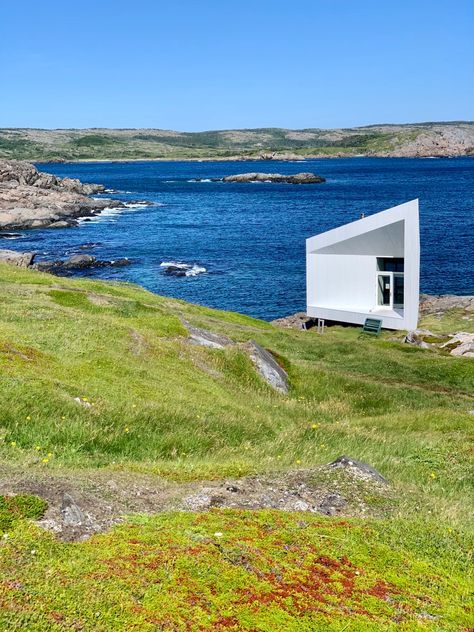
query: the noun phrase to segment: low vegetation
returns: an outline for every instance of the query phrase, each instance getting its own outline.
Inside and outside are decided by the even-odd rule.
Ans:
[[[298,130],[271,128],[193,132],[177,132],[155,129],[61,129],[55,130],[33,129],[0,129],[0,157],[35,161],[64,160],[205,159],[246,156],[252,158],[276,155],[308,156],[383,155],[389,153],[404,155],[462,155],[473,152],[474,136],[474,124],[469,122],[454,122],[450,123],[428,123],[397,125],[378,125],[355,128],[326,130],[317,128]],[[407,146],[420,139],[422,144],[405,153]]]
[[[312,630],[339,631],[344,629],[379,632],[385,630],[468,630],[471,621],[469,609],[469,557],[460,533],[433,525],[350,521],[265,511],[213,511],[206,514],[167,514],[151,518],[135,517],[112,532],[77,545],[66,545],[28,525],[16,530],[0,552],[0,625],[5,629],[64,630],[247,630],[273,632]]]
[[[378,508],[366,520],[317,517],[311,514],[226,510],[197,514],[176,513],[126,518],[123,525],[81,544],[67,544],[23,520],[0,524],[7,536],[0,547],[0,628],[23,629],[307,630],[467,630],[472,622],[468,593],[472,547],[472,431],[474,403],[474,361],[401,344],[401,337],[387,332],[377,339],[359,336],[358,328],[330,327],[324,335],[277,328],[268,323],[159,296],[127,284],[57,278],[37,272],[0,266],[0,468],[4,481],[18,473],[73,480],[83,471],[91,482],[96,475],[136,477],[144,474],[157,480],[190,481],[313,468],[345,454],[372,464],[391,482],[391,501]],[[290,395],[278,395],[260,378],[244,350],[238,344],[222,350],[195,346],[189,340],[182,319],[242,343],[253,339],[271,351],[290,375]],[[474,330],[474,317],[454,310],[442,317],[430,316],[428,327],[433,331]],[[0,503],[0,520],[4,520],[5,504],[13,502],[7,496]],[[43,512],[37,512],[23,514],[34,519]]]

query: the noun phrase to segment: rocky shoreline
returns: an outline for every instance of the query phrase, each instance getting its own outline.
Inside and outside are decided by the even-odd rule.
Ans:
[[[124,207],[123,202],[104,198],[100,199],[89,197],[96,193],[101,193],[105,191],[104,185],[84,184],[76,179],[59,177],[38,171],[32,164],[21,161],[0,160],[0,231],[6,231],[36,228],[63,228],[77,225],[78,218],[93,216],[110,207]]]
[[[317,184],[326,182],[325,178],[316,174],[307,172],[302,172],[291,175],[286,175],[275,173],[249,172],[251,173],[245,173],[226,176],[220,180],[224,182],[239,183],[265,182],[276,183],[299,184]]]

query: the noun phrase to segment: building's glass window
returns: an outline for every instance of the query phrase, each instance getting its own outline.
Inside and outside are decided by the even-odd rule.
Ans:
[[[377,269],[382,272],[399,272],[404,273],[404,258],[386,258],[378,257],[377,260]]]
[[[403,274],[394,274],[393,277],[394,288],[393,295],[393,303],[394,307],[403,307],[404,303],[404,278]]]

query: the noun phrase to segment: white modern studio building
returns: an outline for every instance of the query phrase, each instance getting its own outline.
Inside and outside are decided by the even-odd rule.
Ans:
[[[414,200],[306,239],[307,281],[307,314],[312,317],[333,321],[357,324],[364,324],[366,318],[379,318],[382,322],[382,327],[390,329],[413,329],[417,328],[419,301],[419,260],[420,256],[418,200]]]

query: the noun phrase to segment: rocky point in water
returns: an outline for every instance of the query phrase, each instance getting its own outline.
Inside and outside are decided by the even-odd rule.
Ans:
[[[61,228],[78,224],[75,218],[91,216],[110,206],[119,207],[124,205],[119,201],[107,199],[92,199],[90,195],[104,191],[103,185],[83,184],[78,179],[62,178],[38,171],[34,165],[21,161],[0,160],[0,230],[54,227]]]
[[[241,183],[252,182],[268,182],[277,183],[300,184],[314,184],[326,182],[325,178],[316,174],[308,172],[304,172],[291,175],[285,175],[277,173],[269,173],[253,172],[251,173],[246,173],[226,176],[221,180],[224,182],[237,182]]]

